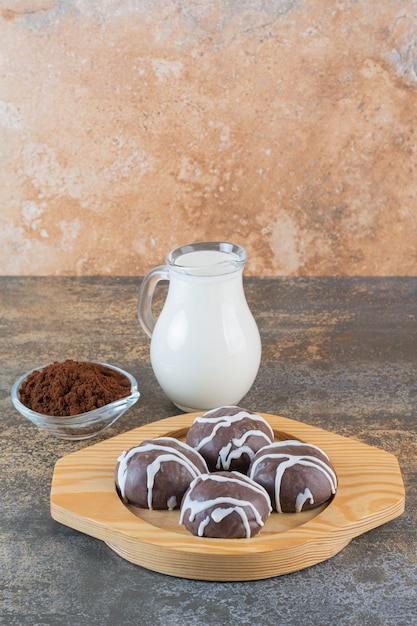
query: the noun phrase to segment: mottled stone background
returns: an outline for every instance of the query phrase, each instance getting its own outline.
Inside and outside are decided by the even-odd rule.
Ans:
[[[0,274],[141,274],[162,261],[173,246],[197,240],[228,239],[247,246],[249,257],[246,274],[269,275],[415,275],[417,260],[417,130],[417,6],[413,0],[343,0],[328,2],[315,0],[0,0]]]

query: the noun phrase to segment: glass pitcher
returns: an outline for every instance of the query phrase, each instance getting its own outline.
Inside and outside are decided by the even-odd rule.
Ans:
[[[154,373],[162,389],[176,406],[186,412],[204,410],[238,403],[248,391],[256,378],[261,358],[261,342],[258,328],[247,303],[243,287],[242,274],[247,258],[246,250],[242,246],[226,242],[202,242],[179,247],[170,252],[166,259],[166,265],[155,267],[144,277],[140,291],[138,305],[138,319],[146,334],[151,338],[150,357]],[[169,281],[168,293],[162,310],[155,322],[152,310],[152,300],[156,285],[161,280]]]

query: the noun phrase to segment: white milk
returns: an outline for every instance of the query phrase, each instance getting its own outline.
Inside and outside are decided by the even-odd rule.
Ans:
[[[199,250],[201,251],[189,252],[182,255],[175,261],[175,266],[188,268],[190,274],[201,276],[210,276],[224,274],[236,271],[239,261],[236,255],[222,251],[210,250]]]
[[[242,279],[243,264],[235,254],[211,250],[201,250],[181,255],[169,269],[169,288],[166,302],[153,330],[150,349],[151,361],[158,382],[169,398],[182,410],[205,410],[219,406],[237,404],[251,387],[259,369],[261,354],[261,343],[257,326],[248,306],[244,293]]]

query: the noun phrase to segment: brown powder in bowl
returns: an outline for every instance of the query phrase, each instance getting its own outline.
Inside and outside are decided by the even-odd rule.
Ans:
[[[30,409],[39,413],[52,416],[60,416],[75,415],[93,410],[130,395],[131,391],[131,383],[126,376],[112,369],[97,363],[67,360],[63,362],[55,362],[39,370],[33,371],[20,386],[19,394],[21,402]]]

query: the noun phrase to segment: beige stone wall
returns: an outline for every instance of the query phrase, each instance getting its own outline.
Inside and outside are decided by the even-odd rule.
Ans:
[[[141,274],[162,261],[174,246],[199,240],[225,239],[246,245],[249,255],[247,275],[414,275],[417,267],[417,12],[413,0],[113,0],[0,0],[0,274]]]

